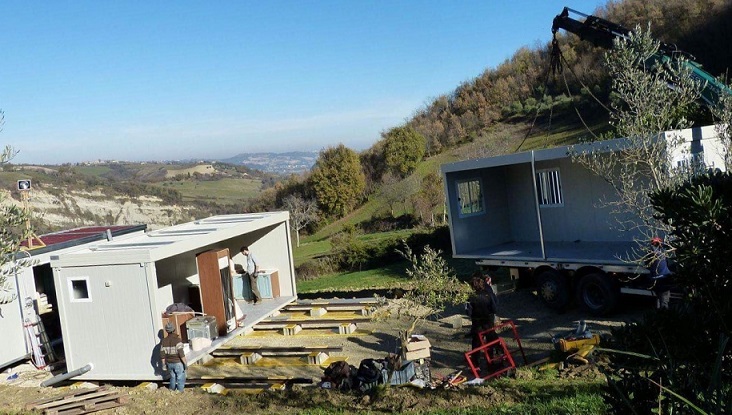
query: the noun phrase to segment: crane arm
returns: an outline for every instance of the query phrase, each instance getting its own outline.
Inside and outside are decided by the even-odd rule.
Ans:
[[[560,28],[596,45],[608,49],[612,48],[614,40],[620,38],[627,39],[631,31],[623,26],[595,16],[587,15],[572,9],[565,7],[561,13],[554,18],[552,28],[554,35]],[[677,61],[682,56],[687,59],[684,64],[689,68],[692,78],[700,82],[704,85],[701,95],[705,103],[711,107],[717,105],[721,95],[732,95],[732,90],[713,76],[702,69],[700,63],[694,62],[692,56],[678,49],[673,45],[660,42],[658,51],[646,61],[650,63]],[[570,17],[570,13],[584,17],[582,21]]]

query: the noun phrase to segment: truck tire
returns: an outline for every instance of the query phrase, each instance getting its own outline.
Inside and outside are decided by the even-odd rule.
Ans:
[[[558,272],[552,270],[542,272],[537,278],[537,292],[542,301],[549,307],[558,310],[563,311],[569,303],[570,298],[568,284],[565,277]]]
[[[620,297],[620,292],[618,288],[608,276],[603,273],[590,273],[581,278],[577,287],[577,301],[584,310],[599,316],[606,315],[613,311],[617,305]]]

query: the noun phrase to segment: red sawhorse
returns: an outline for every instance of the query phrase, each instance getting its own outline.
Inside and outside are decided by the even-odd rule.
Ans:
[[[466,360],[475,377],[480,377],[486,379],[498,376],[515,367],[515,363],[509,349],[504,340],[500,338],[490,342],[486,342],[486,335],[493,333],[497,333],[506,328],[510,328],[518,348],[512,351],[520,351],[525,365],[527,361],[515,324],[512,320],[506,320],[499,324],[478,334],[481,342],[481,346],[477,348],[465,353]],[[486,376],[480,376],[480,369],[474,365],[471,357],[476,353],[482,353],[488,363],[489,368],[493,367],[495,369]],[[491,358],[489,350],[499,348],[499,356]]]

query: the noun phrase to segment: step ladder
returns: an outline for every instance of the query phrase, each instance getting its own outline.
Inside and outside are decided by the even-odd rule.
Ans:
[[[54,351],[44,325],[41,319],[38,315],[33,316],[35,321],[31,321],[31,318],[27,319],[24,325],[26,329],[27,338],[31,347],[32,359],[35,366],[40,369],[45,368],[49,362],[50,363],[58,361],[58,357]]]

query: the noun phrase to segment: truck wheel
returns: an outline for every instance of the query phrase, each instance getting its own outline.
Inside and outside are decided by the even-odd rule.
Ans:
[[[592,273],[586,275],[581,278],[577,287],[577,302],[587,311],[594,315],[605,315],[614,310],[618,303],[620,292],[611,279],[607,275],[600,273]]]
[[[539,296],[546,305],[553,309],[562,310],[568,305],[570,298],[567,282],[565,278],[559,273],[555,271],[544,271],[537,278],[537,291]]]

